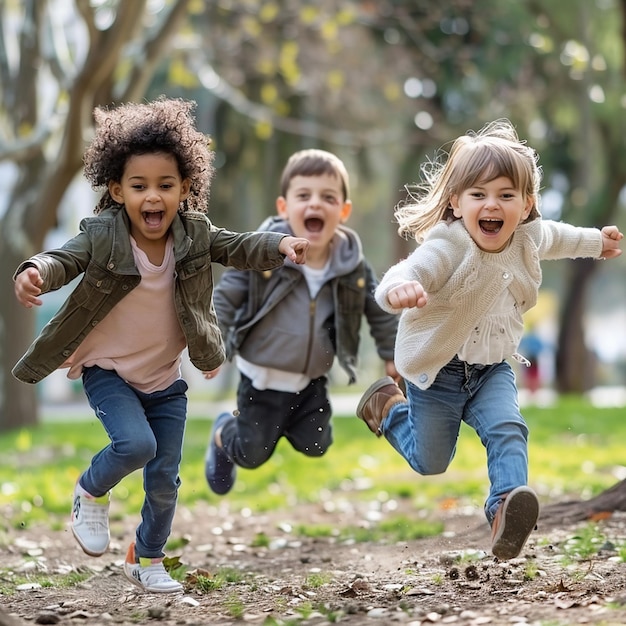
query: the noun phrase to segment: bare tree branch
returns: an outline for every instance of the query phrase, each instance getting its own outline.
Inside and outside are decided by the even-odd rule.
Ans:
[[[41,152],[42,146],[53,134],[61,129],[65,123],[65,119],[61,116],[56,115],[37,125],[36,129],[23,139],[18,139],[9,144],[5,145],[0,144],[0,162],[9,160],[15,163],[19,163],[26,162],[33,158],[38,152]]]
[[[267,107],[251,101],[239,90],[233,87],[217,74],[211,66],[205,64],[200,68],[196,68],[195,72],[202,85],[216,96],[229,104],[232,108],[253,121],[270,124],[274,128],[284,132],[304,137],[311,137],[337,145],[356,147],[371,146],[377,146],[387,144],[394,144],[400,140],[407,142],[406,136],[399,131],[387,126],[358,133],[325,126],[313,120],[281,117],[276,115]],[[193,68],[193,62],[189,61],[189,66]]]
[[[34,127],[37,122],[38,101],[37,94],[37,84],[39,73],[40,48],[38,35],[42,17],[46,4],[35,0],[29,0],[25,4],[25,13],[24,26],[20,38],[20,56],[18,73],[15,91],[15,103],[19,102],[21,106],[14,106],[10,114],[18,134],[23,127]]]
[[[90,0],[75,0],[75,5],[88,31],[88,38],[92,45],[98,45],[102,33],[96,28],[95,21],[94,10],[91,6]]]
[[[108,29],[98,36],[100,45],[95,45],[91,42],[89,53],[74,86],[82,94],[86,90],[95,88],[109,77],[118,63],[121,51],[125,44],[132,39],[133,33],[142,25],[142,17],[145,10],[146,0],[133,0],[133,2],[123,2],[119,4],[114,22]]]
[[[139,95],[146,92],[149,82],[158,64],[163,59],[163,52],[171,38],[175,35],[186,16],[190,0],[178,0],[172,8],[157,30],[141,49],[143,54],[141,59],[136,61],[126,87],[121,97],[121,101],[132,101],[137,99]]]

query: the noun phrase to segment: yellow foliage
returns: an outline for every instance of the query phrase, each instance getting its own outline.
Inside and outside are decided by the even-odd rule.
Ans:
[[[536,49],[545,54],[551,53],[554,50],[555,46],[554,40],[550,37],[543,34],[537,33],[532,33],[529,37],[528,41],[532,47]]]
[[[262,27],[258,20],[257,20],[251,16],[246,16],[242,21],[242,25],[245,32],[253,37],[258,37],[262,32]]]
[[[311,24],[315,22],[319,14],[319,10],[316,6],[308,5],[303,7],[300,15],[301,20],[303,24]]]
[[[280,51],[281,63],[282,63],[288,60],[292,60],[296,58],[299,52],[299,46],[297,42],[293,41],[287,41],[283,43]]]
[[[269,2],[262,7],[259,13],[259,20],[264,23],[269,23],[276,19],[279,12],[279,8],[278,4],[273,2]]]
[[[344,26],[354,23],[356,14],[352,7],[345,7],[338,12],[336,16],[336,20],[339,25]]]
[[[33,128],[32,124],[25,122],[23,122],[19,125],[18,130],[18,136],[23,137],[27,136],[31,133]]]
[[[275,86],[269,83],[265,83],[261,89],[260,97],[262,102],[268,105],[272,104],[277,100],[278,96],[278,92]]]
[[[18,435],[15,444],[16,449],[21,452],[24,452],[30,450],[32,446],[32,436],[30,432],[26,430],[21,430]]]
[[[172,84],[186,88],[194,88],[198,86],[198,80],[195,74],[189,71],[187,66],[179,57],[172,60],[169,67],[168,79]]]
[[[262,140],[268,140],[272,136],[273,132],[273,127],[271,123],[266,121],[259,121],[255,126],[255,132],[257,137]]]
[[[528,330],[545,321],[554,319],[558,311],[558,295],[552,291],[545,289],[541,289],[538,294],[536,306],[531,309],[524,314],[524,320],[526,329]]]
[[[297,65],[294,64],[290,66],[281,68],[285,82],[292,87],[296,86],[299,82],[301,77],[301,73]]]
[[[279,62],[280,70],[284,77],[286,83],[293,86],[297,84],[300,79],[301,74],[300,69],[297,63],[297,56],[300,48],[296,42],[285,42],[281,49]]]
[[[123,57],[121,61],[117,65],[115,72],[115,80],[120,81],[129,76],[132,71],[132,63],[129,57]]]
[[[203,13],[205,9],[205,0],[192,0],[188,6],[188,11],[190,15],[199,15]]]
[[[291,113],[291,108],[288,102],[284,100],[280,100],[274,105],[274,109],[278,115],[285,117]]]
[[[328,73],[327,78],[327,83],[330,88],[336,90],[340,89],[344,86],[345,82],[345,76],[342,70],[333,70]]]
[[[256,68],[259,73],[266,76],[273,76],[276,72],[276,66],[274,62],[270,59],[265,58],[257,60]]]
[[[398,101],[402,96],[402,90],[397,83],[387,83],[384,87],[383,91],[385,98],[389,101]]]
[[[325,39],[335,39],[338,35],[338,24],[334,21],[328,20],[323,23],[321,30],[321,36]]]

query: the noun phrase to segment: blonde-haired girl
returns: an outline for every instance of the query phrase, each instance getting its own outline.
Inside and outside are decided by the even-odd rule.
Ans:
[[[486,449],[490,490],[483,510],[492,529],[492,553],[501,560],[517,557],[537,522],[540,508],[536,494],[528,487],[528,429],[519,409],[514,373],[506,358],[525,360],[517,351],[523,332],[522,315],[535,305],[542,278],[540,260],[583,257],[612,258],[619,256],[622,234],[616,226],[584,228],[542,219],[538,207],[541,174],[535,151],[520,140],[512,124],[505,119],[492,122],[476,133],[471,132],[455,140],[448,155],[422,167],[423,178],[406,204],[396,210],[400,234],[413,236],[419,244],[415,252],[388,270],[376,291],[376,300],[384,310],[400,314],[394,361],[406,384],[406,396],[390,376],[380,379],[368,387],[357,408],[357,414],[377,436],[383,435],[417,473],[424,475],[443,473],[454,457],[461,421],[475,429]]]

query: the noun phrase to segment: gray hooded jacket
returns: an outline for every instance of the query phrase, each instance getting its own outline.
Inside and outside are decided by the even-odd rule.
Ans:
[[[315,297],[311,298],[305,277],[299,267],[288,260],[280,267],[266,272],[226,270],[215,289],[214,300],[219,325],[225,338],[227,357],[231,359],[237,353],[250,362],[261,366],[305,374],[312,379],[328,374],[336,356],[349,377],[350,384],[355,382],[361,323],[365,315],[379,356],[384,360],[392,360],[397,326],[397,317],[382,310],[373,297],[378,283],[375,273],[363,255],[359,236],[352,230],[342,226],[337,230],[332,245],[332,253],[324,285]],[[274,217],[265,221],[260,229],[279,233],[292,234],[285,219]]]

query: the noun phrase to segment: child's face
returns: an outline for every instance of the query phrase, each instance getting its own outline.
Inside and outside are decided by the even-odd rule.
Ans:
[[[480,181],[474,186],[451,198],[451,204],[455,217],[462,218],[467,230],[478,247],[487,252],[499,252],[506,248],[517,226],[527,218],[533,206],[533,197],[527,197],[519,190],[514,188],[511,180],[507,177],[499,177],[488,182]]]
[[[350,201],[344,200],[340,177],[327,174],[316,176],[295,176],[290,182],[286,195],[277,198],[277,213],[288,221],[295,236],[306,238],[311,242],[307,256],[326,252],[339,224],[344,223],[349,217],[352,206]]]
[[[189,191],[189,181],[181,179],[176,159],[171,155],[163,152],[131,156],[128,160],[121,181],[109,183],[109,192],[115,201],[124,205],[131,224],[131,234],[140,248],[159,242],[164,242],[167,238],[169,229],[179,208],[180,202],[187,198]]]

